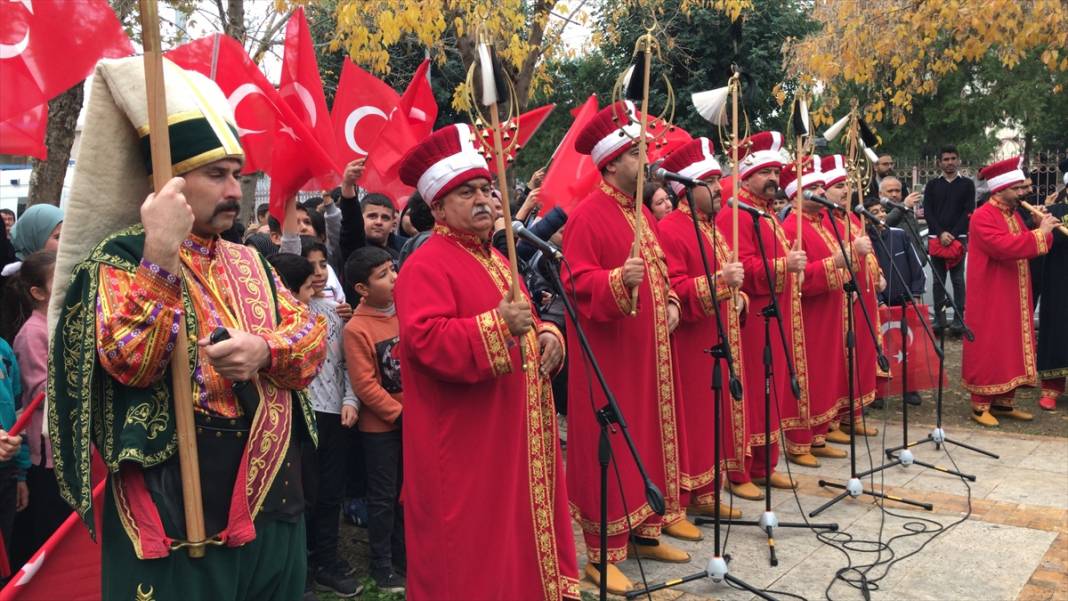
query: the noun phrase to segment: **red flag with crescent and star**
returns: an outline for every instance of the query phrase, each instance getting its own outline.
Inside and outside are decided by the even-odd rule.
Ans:
[[[889,360],[891,377],[887,379],[879,378],[877,396],[886,397],[902,394],[902,372],[904,353],[908,354],[907,386],[910,392],[934,389],[938,386],[939,359],[933,344],[925,332],[916,311],[906,307],[904,313],[907,331],[907,339],[903,345],[900,326],[903,314],[903,307],[879,306],[879,321],[884,353]],[[918,305],[919,311],[927,325],[927,331],[931,331],[928,317],[928,306]]]
[[[378,136],[373,146],[368,149],[368,158],[364,173],[359,183],[367,191],[380,193],[390,197],[398,210],[402,210],[407,198],[414,190],[400,181],[398,171],[400,161],[408,151],[432,132],[438,110],[428,76],[429,60],[424,60],[413,76],[408,86],[399,99],[396,109],[390,113],[384,131],[389,134]]]
[[[9,0],[0,3],[0,122],[6,122],[48,101],[86,78],[100,58],[118,58],[132,55],[134,50],[115,13],[105,0],[80,0],[76,2],[61,0]]]
[[[337,152],[332,123],[330,119],[313,44],[303,7],[297,7],[287,23],[279,91],[279,95],[302,121],[328,156],[336,159]],[[301,182],[305,189],[323,190],[331,188],[340,183],[340,171],[334,172],[314,173],[314,180]],[[303,140],[298,144],[285,140],[285,144],[276,145],[275,152],[284,155],[287,163],[294,153],[302,153],[300,147],[310,141]],[[277,179],[282,177],[284,186],[290,177],[299,177],[277,161],[272,160],[272,190]]]
[[[385,83],[353,63],[349,58],[345,58],[333,104],[332,115],[339,163],[346,164],[356,159],[366,157],[386,125],[390,115],[400,102],[400,95]]]

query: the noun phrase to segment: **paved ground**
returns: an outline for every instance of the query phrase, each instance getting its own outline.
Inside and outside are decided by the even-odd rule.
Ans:
[[[867,577],[877,581],[872,600],[937,600],[966,599],[998,601],[1068,600],[1068,439],[961,428],[948,433],[959,441],[999,453],[998,461],[949,444],[947,449],[962,471],[978,476],[969,488],[958,478],[916,466],[896,467],[876,475],[875,486],[885,485],[887,493],[935,505],[931,513],[888,501],[885,508],[896,515],[884,515],[868,495],[840,502],[811,521],[836,522],[842,533],[835,538],[872,539],[893,540],[893,555],[884,550],[880,559],[900,558],[927,543],[917,555],[898,561],[887,571],[885,564],[869,571]],[[769,567],[767,537],[755,526],[733,526],[725,549],[732,557],[731,574],[757,587],[789,592],[807,599],[825,599],[829,584],[831,599],[864,599],[861,591],[833,578],[836,572],[850,565],[872,564],[877,558],[872,545],[855,542],[849,556],[822,542],[808,529],[779,528],[775,535],[779,566]],[[772,507],[780,521],[802,521],[797,503],[808,513],[834,495],[818,486],[819,479],[840,480],[849,477],[849,460],[825,460],[821,468],[811,469],[789,466],[800,483],[797,498],[785,491],[774,491]],[[689,565],[643,563],[650,584],[701,572],[713,550],[711,527],[702,543],[677,543],[695,557]],[[730,600],[755,599],[752,594],[703,579],[653,594],[655,600],[713,598]],[[950,457],[928,444],[915,448],[916,459],[950,467]],[[902,537],[917,527],[921,518],[936,522],[948,529],[932,539],[932,532]],[[758,518],[764,503],[734,499],[747,518]],[[886,446],[892,446],[902,439],[899,421],[886,428]],[[638,564],[631,559],[620,566],[632,580],[640,581]],[[876,461],[884,442],[881,436],[868,439]],[[861,471],[869,466],[868,452],[862,445],[857,456]],[[911,432],[923,436],[931,426],[914,426]],[[1058,414],[1043,414],[1039,419],[1059,419]],[[927,529],[939,529],[936,523],[925,522]],[[971,517],[950,528],[970,511]],[[593,593],[592,583],[583,585]]]

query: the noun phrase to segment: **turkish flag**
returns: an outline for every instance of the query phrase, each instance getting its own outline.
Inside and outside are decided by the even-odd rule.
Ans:
[[[391,113],[399,105],[400,95],[381,80],[355,65],[349,58],[345,58],[333,104],[332,115],[339,163],[345,164],[368,155],[368,148],[372,147],[385,127]]]
[[[332,155],[327,153],[309,128],[293,109],[285,102],[236,40],[220,33],[185,44],[167,53],[167,57],[178,65],[214,78],[233,108],[246,158],[244,172],[265,171],[271,176],[271,214],[280,221],[284,220],[285,200],[297,192],[303,184],[312,178],[340,172]]]
[[[287,24],[279,92],[282,98],[313,134],[315,139],[328,156],[336,159],[337,152],[332,122],[330,120],[311,36],[303,7],[299,7],[292,14]],[[317,180],[310,189],[321,190],[331,188],[340,183],[340,172],[317,174]],[[280,165],[274,164],[276,170]]]
[[[880,379],[878,383],[878,396],[884,397],[902,394],[902,368],[906,352],[908,365],[907,380],[908,391],[920,391],[933,389],[938,386],[939,358],[931,340],[927,335],[916,311],[909,307],[889,306],[880,306],[879,311],[879,320],[884,352],[890,363],[890,379]],[[917,306],[929,332],[928,306],[922,304]],[[907,329],[907,340],[902,344],[900,325],[904,313]]]
[[[47,159],[47,149],[45,145],[45,137],[47,125],[48,107],[47,103],[43,103],[29,110],[0,123],[0,154],[6,154],[24,156],[30,156],[43,160]]]
[[[0,122],[6,122],[48,101],[86,78],[101,57],[116,58],[132,55],[134,50],[118,19],[106,0],[17,0],[0,2]]]
[[[215,34],[185,44],[166,53],[167,58],[181,67],[198,72],[213,79],[227,97],[235,115],[238,132],[245,155],[244,173],[270,170],[275,135],[281,124],[282,112],[279,106],[283,104],[274,87],[266,78],[239,43],[233,38],[220,34]]]
[[[0,601],[48,601],[59,599],[66,601],[96,601],[101,599],[101,549],[99,540],[93,540],[76,512],[72,512],[50,537],[14,575],[0,592]],[[95,483],[93,490],[93,502],[96,533],[102,532],[102,522],[106,473],[106,466],[94,451],[91,472],[91,481]]]
[[[526,112],[501,124],[503,132],[516,137],[515,143],[506,157],[506,161],[514,160],[519,150],[524,147],[555,107],[555,104],[548,104]],[[480,139],[483,153],[486,157],[491,172],[495,174],[497,167],[493,152],[492,128],[487,127],[480,132]],[[503,144],[507,149],[511,140],[502,140]],[[516,130],[511,129],[512,123],[516,123]]]
[[[427,74],[430,60],[423,60],[398,103],[397,109],[390,114],[383,133],[369,150],[368,158],[364,173],[360,181],[360,186],[370,192],[377,192],[389,197],[400,211],[415,188],[404,185],[400,180],[398,171],[400,162],[407,152],[431,133],[438,112]]]
[[[572,125],[561,141],[553,155],[540,190],[543,214],[555,206],[561,206],[565,211],[569,211],[591,191],[595,188],[601,176],[591,157],[575,150],[575,141],[579,133],[598,112],[598,103],[596,95],[591,95],[584,104],[571,111],[574,121]]]

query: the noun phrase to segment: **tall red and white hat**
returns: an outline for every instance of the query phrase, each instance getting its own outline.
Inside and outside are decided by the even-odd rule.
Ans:
[[[1022,169],[1023,157],[1019,156],[993,163],[982,168],[978,174],[980,178],[986,180],[991,194],[995,194],[1017,183],[1025,181],[1026,177]]]
[[[840,182],[845,181],[848,177],[844,156],[839,154],[825,156],[822,158],[820,168],[823,175],[823,185],[828,188]]]
[[[722,175],[722,169],[714,154],[714,146],[711,140],[705,137],[698,137],[686,143],[669,154],[661,164],[661,168],[694,179],[702,179]],[[677,182],[669,182],[677,195],[682,194],[685,187]]]
[[[635,105],[630,101],[623,99],[601,109],[580,132],[575,142],[575,149],[580,153],[590,155],[599,170],[635,145],[640,132],[640,124],[637,119]]]
[[[824,185],[824,175],[819,169],[821,163],[820,156],[813,155],[802,158],[801,188],[804,189],[814,185]],[[779,178],[779,182],[785,193],[789,198],[793,198],[798,189],[798,179],[795,163],[788,163],[783,168]]]
[[[438,130],[410,150],[401,160],[399,172],[402,183],[415,187],[428,205],[441,198],[464,182],[480,177],[493,180],[486,161],[476,147],[474,130],[467,124],[454,124]]]
[[[774,131],[764,131],[752,135],[742,141],[741,149],[745,149],[745,154],[740,157],[737,175],[744,180],[757,171],[766,167],[773,166],[781,169],[785,162],[782,152],[783,144],[783,137],[781,133]]]

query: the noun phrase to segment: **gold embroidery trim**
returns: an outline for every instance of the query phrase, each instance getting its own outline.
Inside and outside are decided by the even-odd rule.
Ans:
[[[484,350],[488,358],[491,369],[495,377],[511,373],[512,369],[512,363],[507,343],[510,333],[496,309],[492,309],[477,315],[475,319],[482,341]]]
[[[631,311],[631,296],[630,289],[623,283],[622,274],[622,267],[612,269],[609,273],[609,284],[613,298],[620,312],[624,315],[629,315]]]

